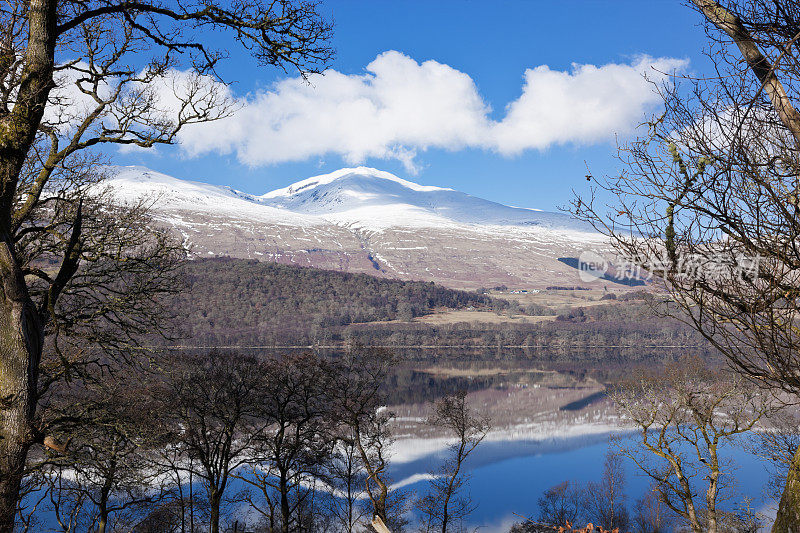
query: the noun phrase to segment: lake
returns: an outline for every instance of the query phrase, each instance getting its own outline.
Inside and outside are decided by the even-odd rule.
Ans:
[[[602,383],[557,372],[528,368],[508,370],[494,368],[464,369],[448,367],[437,367],[410,371],[396,381],[404,384],[403,395],[411,401],[387,406],[396,416],[392,428],[395,440],[389,474],[396,488],[421,497],[427,490],[430,471],[435,469],[445,459],[448,440],[443,430],[426,423],[431,407],[432,392],[417,395],[415,391],[426,387],[440,395],[454,379],[457,385],[471,381],[475,383],[468,397],[472,407],[491,418],[493,430],[469,458],[465,466],[471,476],[468,489],[477,507],[468,520],[469,529],[480,527],[482,532],[507,533],[511,524],[538,515],[538,500],[546,490],[566,480],[575,480],[581,484],[601,478],[610,435],[621,433],[620,421]],[[764,462],[742,448],[723,451],[736,465],[735,477],[738,482],[733,503],[741,503],[745,496],[751,498],[753,508],[772,516],[774,503],[763,491],[770,477]],[[625,460],[628,509],[649,489],[649,482],[629,461]],[[40,531],[55,527],[53,515],[45,513]],[[243,483],[233,480],[228,492],[233,495],[245,487]],[[255,518],[243,505],[238,508],[240,519]],[[198,483],[194,490],[203,492]]]
[[[605,425],[585,426],[562,428],[557,434],[567,436],[532,438],[507,438],[510,434],[506,432],[489,436],[468,459],[466,466],[471,478],[467,489],[478,506],[466,522],[470,529],[479,528],[482,533],[507,533],[511,525],[526,516],[536,517],[538,510],[537,500],[545,490],[565,480],[584,482],[599,480],[603,469],[604,456],[609,448],[608,440],[611,433]],[[407,438],[396,441],[390,474],[396,488],[421,497],[427,489],[427,473],[441,463],[446,453],[446,441],[441,438]],[[753,498],[753,506],[766,514],[775,515],[771,509],[774,503],[763,494],[769,477],[763,461],[742,449],[727,449],[723,454],[735,461],[737,468],[735,473],[738,483],[736,494],[737,502],[745,496]],[[630,462],[626,460],[626,490],[629,508],[649,488],[648,480],[641,476]],[[43,512],[36,531],[58,531],[55,518],[51,512]],[[233,494],[245,486],[233,479],[229,491]],[[254,516],[241,506],[239,517]],[[198,483],[195,490],[202,491]]]
[[[565,480],[589,481],[598,480],[602,473],[605,454],[609,448],[607,432],[576,436],[525,440],[499,440],[483,442],[469,459],[467,466],[471,476],[469,491],[473,499],[478,505],[468,522],[471,527],[481,527],[482,532],[507,532],[511,524],[520,521],[522,516],[536,516],[538,512],[537,500],[545,490]],[[434,446],[422,439],[397,442],[398,457],[390,472],[397,485],[408,491],[424,493],[428,484],[423,475],[440,463],[445,455],[439,440]],[[763,493],[770,477],[763,460],[744,450],[727,448],[723,453],[735,463],[736,501],[741,502],[745,496],[752,498],[752,505],[760,512],[772,516],[774,502]],[[629,508],[649,488],[649,482],[628,459],[623,459],[626,471],[626,490]],[[403,446],[423,448],[419,453]]]

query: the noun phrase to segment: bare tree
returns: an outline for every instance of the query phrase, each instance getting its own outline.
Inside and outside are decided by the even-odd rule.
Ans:
[[[252,459],[256,439],[265,431],[268,424],[262,417],[261,409],[263,398],[261,389],[269,376],[262,362],[255,358],[240,354],[226,354],[214,351],[206,355],[170,354],[171,363],[168,374],[151,392],[159,401],[158,411],[163,418],[163,423],[174,430],[164,451],[168,455],[174,446],[183,462],[172,461],[168,466],[186,471],[190,466],[205,490],[210,512],[210,531],[219,533],[220,513],[233,472]]]
[[[636,502],[634,506],[634,512],[632,520],[633,530],[636,533],[665,533],[672,530],[672,526],[670,519],[668,510],[661,500],[660,493],[656,484],[652,484],[649,490],[640,498]]]
[[[563,481],[545,491],[538,501],[539,511],[539,522],[553,527],[560,527],[568,524],[576,524],[580,522],[585,500],[583,492],[576,481]]]
[[[272,471],[256,466],[247,468],[235,474],[237,478],[242,480],[250,486],[242,495],[243,500],[261,517],[261,522],[268,533],[276,533],[281,530],[282,519],[280,505],[280,497],[275,487],[274,476]]]
[[[390,462],[389,454],[393,440],[391,424],[395,414],[378,406],[374,411],[364,411],[357,417],[349,419],[354,432],[356,446],[367,474],[365,482],[367,495],[372,507],[373,524],[376,518],[393,532],[401,531],[405,525],[404,515],[406,499],[405,495],[391,488],[391,479],[388,473]]]
[[[173,438],[173,434],[168,434],[164,442],[159,446],[154,446],[151,464],[168,487],[172,487],[172,495],[148,515],[155,523],[173,514],[177,530],[183,533],[189,532],[194,533],[197,529],[194,525],[208,523],[210,514],[210,507],[202,489],[197,493],[195,485],[195,472],[197,468],[195,461],[191,456],[187,457],[183,448],[177,445]]]
[[[37,439],[36,408],[43,346],[47,335],[57,330],[61,301],[71,292],[74,277],[93,256],[85,246],[125,226],[121,223],[102,229],[85,224],[85,205],[73,198],[70,175],[82,175],[95,164],[91,150],[113,144],[147,147],[174,142],[185,125],[222,118],[232,109],[214,82],[216,64],[226,53],[208,48],[203,34],[224,30],[265,65],[295,68],[304,73],[320,69],[332,54],[327,42],[332,27],[319,15],[317,3],[303,0],[224,2],[188,2],[88,0],[13,0],[0,6],[0,332],[3,348],[0,358],[0,529],[11,530],[28,450]],[[41,249],[47,250],[45,264],[30,260]],[[109,303],[118,300],[101,291],[92,293]],[[128,246],[117,248],[120,258],[134,254]],[[122,315],[109,312],[103,318],[112,321]],[[188,69],[176,78],[176,68]],[[106,253],[106,266],[113,256]]]
[[[330,502],[331,513],[339,522],[341,529],[347,533],[354,533],[361,530],[365,525],[367,514],[360,501],[365,496],[366,484],[366,472],[359,454],[353,433],[344,429],[345,433],[339,436],[326,477],[334,494]]]
[[[392,498],[387,470],[389,465],[388,452],[392,439],[389,425],[394,415],[385,408],[385,400],[382,388],[394,363],[394,356],[385,350],[355,345],[339,360],[337,374],[339,382],[335,385],[337,392],[335,399],[342,434],[353,441],[366,475],[366,492],[372,506],[372,515],[396,531],[400,529],[401,512],[396,512],[398,501]]]
[[[152,416],[152,411],[146,408],[147,401],[139,388],[127,381],[133,376],[129,373],[123,382],[109,376],[103,381],[88,385],[79,381],[61,385],[59,394],[50,400],[57,405],[47,405],[49,425],[59,428],[54,434],[70,435],[58,450],[51,450],[41,465],[36,465],[42,472],[52,505],[58,508],[67,505],[79,509],[77,502],[84,502],[85,508],[75,515],[88,520],[88,530],[99,533],[133,526],[149,506],[169,496],[169,490],[159,480],[150,460],[152,446],[160,444],[159,424]]]
[[[82,390],[81,381],[88,385],[109,379],[107,374],[119,368],[121,362],[133,362],[132,354],[147,354],[136,349],[148,334],[165,334],[164,321],[172,315],[166,297],[180,289],[178,269],[185,255],[178,243],[163,231],[150,227],[145,204],[118,206],[105,201],[108,196],[101,191],[92,191],[97,179],[96,173],[82,163],[61,171],[57,174],[68,181],[60,183],[62,189],[46,192],[53,195],[45,205],[38,207],[20,229],[17,242],[26,252],[18,257],[26,274],[27,294],[40,304],[39,310],[47,315],[46,341],[37,360],[33,401],[37,410],[31,413],[31,426],[23,444],[25,453],[35,442],[50,448],[57,441],[52,432],[63,432],[65,428],[59,417],[45,411],[53,405],[50,400],[61,384],[68,382],[72,391]],[[11,442],[0,427],[0,472],[4,463],[3,447]],[[70,260],[53,272],[52,267],[60,253],[68,254]],[[15,478],[0,476],[0,494]],[[0,404],[0,417],[6,412]],[[147,357],[135,357],[143,362]]]
[[[431,425],[445,429],[456,441],[449,447],[450,455],[438,471],[432,473],[429,493],[418,502],[418,506],[423,516],[422,520],[425,531],[440,531],[446,533],[448,528],[463,531],[463,521],[475,508],[473,500],[462,492],[469,480],[469,476],[464,469],[464,464],[467,459],[484,438],[489,430],[488,418],[476,415],[467,403],[465,390],[436,401],[433,412],[428,421]]]
[[[737,437],[752,430],[758,421],[770,411],[770,404],[766,393],[734,375],[723,378],[696,360],[689,359],[668,365],[664,373],[633,379],[610,395],[623,416],[637,428],[639,435],[631,442],[621,439],[616,442],[622,455],[631,459],[654,483],[664,504],[695,533],[724,531],[720,523],[723,514],[718,506],[732,484],[729,461],[720,455],[720,448],[734,443]],[[705,488],[702,499],[696,496],[703,483]]]
[[[610,451],[606,454],[603,473],[599,482],[590,482],[586,488],[586,510],[587,520],[605,529],[611,530],[617,528],[621,530],[627,530],[629,522],[629,517],[626,505],[626,496],[624,491],[625,475],[621,459],[618,454]]]
[[[43,471],[40,469],[29,472],[25,477],[21,491],[21,501],[18,509],[18,513],[16,523],[16,530],[24,533],[41,530],[41,509],[45,507],[48,493],[45,489],[46,479]]]
[[[333,451],[334,433],[332,391],[331,385],[335,377],[333,369],[325,360],[312,354],[283,357],[269,362],[261,388],[262,398],[258,413],[265,427],[253,436],[253,476],[242,475],[240,478],[258,489],[272,510],[273,504],[269,495],[272,488],[277,498],[277,506],[280,511],[280,530],[284,533],[304,531],[303,515],[314,496],[313,482],[324,475]]]
[[[70,533],[77,531],[89,531],[92,524],[92,519],[87,492],[72,483],[68,475],[63,475],[63,469],[57,467],[46,474],[46,491],[48,503],[47,512],[51,514],[61,532]]]
[[[745,375],[794,394],[800,391],[798,317],[798,238],[800,234],[800,122],[796,104],[800,95],[800,44],[796,38],[800,24],[800,4],[791,0],[692,0],[689,4],[703,16],[710,44],[708,54],[715,71],[708,78],[677,78],[675,84],[658,88],[666,105],[663,115],[648,121],[646,135],[622,147],[620,156],[626,169],[617,177],[595,180],[597,186],[615,199],[602,208],[595,190],[574,202],[574,212],[611,236],[612,244],[625,260],[662,276],[675,306],[660,309],[690,323]],[[800,456],[790,467],[774,531],[800,531]]]
[[[756,512],[752,505],[752,500],[746,497],[743,502],[731,511],[727,511],[721,514],[720,519],[720,530],[738,533],[757,533],[763,530],[765,524],[766,518],[763,514]]]

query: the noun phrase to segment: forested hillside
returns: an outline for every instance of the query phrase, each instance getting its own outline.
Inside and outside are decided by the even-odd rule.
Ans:
[[[643,298],[650,298],[647,292],[635,291],[598,305],[568,307],[562,314],[534,322],[509,320],[496,323],[465,321],[442,324],[430,324],[412,319],[442,308],[456,309],[471,308],[508,314],[555,315],[553,309],[522,308],[518,304],[479,293],[451,290],[431,283],[391,280],[365,275],[237,259],[219,259],[192,260],[185,267],[186,290],[177,298],[176,305],[180,315],[180,344],[195,346],[254,346],[299,345],[340,346],[350,341],[385,346],[408,358],[451,358],[481,359],[514,358],[610,364],[614,362],[649,360],[687,351],[708,356],[708,344],[692,329],[677,321],[653,316]]]
[[[186,288],[175,302],[182,319],[181,336],[196,342],[237,344],[255,342],[304,342],[308,334],[325,330],[337,331],[348,324],[391,320],[407,320],[430,313],[439,306],[455,309],[470,307],[501,310],[509,306],[508,302],[477,293],[449,289],[427,282],[414,282],[384,279],[367,275],[229,258],[191,260],[185,267]]]

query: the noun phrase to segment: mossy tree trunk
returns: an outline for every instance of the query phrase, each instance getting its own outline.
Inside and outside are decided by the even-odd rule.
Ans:
[[[794,456],[789,469],[786,482],[779,505],[775,523],[772,529],[772,533],[800,533],[800,449],[798,449]]]
[[[8,243],[0,243],[0,316],[0,415],[0,532],[12,531],[19,497],[19,491],[28,451],[34,440],[35,430],[34,425],[36,388],[42,341],[42,327],[21,276],[13,261],[9,261]]]
[[[44,333],[43,323],[31,298],[16,255],[13,234],[13,216],[20,171],[24,163],[42,117],[53,85],[53,72],[56,26],[56,0],[30,0],[28,15],[28,41],[18,95],[12,111],[0,116],[0,531],[12,531],[27,454],[35,436],[34,422],[38,376]]]

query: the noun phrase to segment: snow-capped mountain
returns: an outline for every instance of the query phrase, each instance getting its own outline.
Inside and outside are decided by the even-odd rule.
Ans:
[[[452,222],[463,224],[500,225],[542,225],[547,227],[593,231],[564,214],[550,213],[529,209],[510,207],[447,188],[420,185],[400,178],[390,173],[366,167],[342,169],[329,174],[310,178],[271,192],[259,197],[265,204],[295,212],[327,216],[327,218],[344,222],[358,221],[368,225],[388,227],[402,225],[412,226],[437,225]]]
[[[475,287],[492,283],[521,286],[579,283],[576,271],[558,261],[558,257],[573,256],[602,242],[602,238],[587,225],[562,214],[506,206],[447,188],[420,185],[383,171],[364,167],[344,169],[307,179],[259,196],[198,182],[181,180],[141,167],[109,167],[106,183],[120,202],[150,197],[155,219],[174,228],[196,256],[226,255],[361,272],[408,279],[425,279],[459,287]]]

